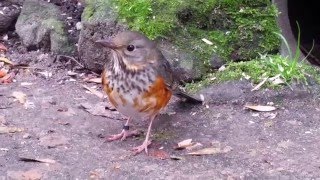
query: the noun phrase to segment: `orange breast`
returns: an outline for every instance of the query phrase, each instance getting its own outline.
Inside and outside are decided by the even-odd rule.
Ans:
[[[165,80],[161,77],[157,77],[150,89],[142,95],[142,101],[144,101],[145,102],[143,106],[138,107],[138,110],[141,112],[145,112],[153,114],[151,115],[156,115],[159,111],[167,105],[172,95],[172,92],[170,91],[165,83]],[[137,106],[139,105],[134,105]]]
[[[148,88],[145,92],[137,89],[132,89],[129,93],[125,94],[118,92],[113,88],[110,85],[111,80],[107,78],[105,70],[102,74],[102,80],[103,88],[106,93],[111,104],[113,104],[118,111],[123,114],[130,117],[150,117],[155,115],[159,113],[159,111],[167,105],[173,93],[168,88],[166,84],[164,78],[158,77],[154,80],[152,84],[145,84]],[[119,83],[121,82],[116,82]],[[145,88],[140,88],[143,89]]]
[[[112,105],[116,107],[118,106],[118,104],[113,97],[112,95],[111,97],[111,93],[113,92],[111,88],[108,84],[109,84],[109,80],[108,80],[106,75],[106,71],[105,69],[102,73],[101,79],[102,77],[102,83],[104,91],[107,93],[109,100]]]

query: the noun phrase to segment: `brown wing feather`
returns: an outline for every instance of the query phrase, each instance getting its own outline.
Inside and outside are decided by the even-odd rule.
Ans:
[[[185,100],[186,102],[195,103],[201,103],[203,102],[199,99],[192,97],[181,90],[180,90],[178,86],[178,82],[176,78],[175,77],[170,64],[163,55],[160,51],[157,51],[159,59],[158,58],[157,64],[158,62],[157,67],[159,67],[155,69],[157,69],[158,76],[159,75],[164,78],[164,80],[168,88],[172,91],[174,95],[180,98]]]

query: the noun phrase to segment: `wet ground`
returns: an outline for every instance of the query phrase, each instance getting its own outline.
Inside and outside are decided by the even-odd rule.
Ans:
[[[100,84],[84,82],[83,78],[88,75],[69,73],[63,69],[45,65],[42,61],[41,72],[51,72],[52,76],[39,73],[39,69],[30,69],[20,70],[15,82],[0,86],[0,179],[136,179],[274,179],[309,179],[320,178],[320,130],[319,115],[320,111],[319,88],[316,84],[308,87],[294,86],[280,90],[262,90],[251,92],[252,85],[244,81],[226,83],[212,86],[200,92],[205,96],[206,105],[192,105],[186,104],[174,98],[168,107],[159,117],[153,127],[153,143],[149,149],[149,155],[143,153],[136,156],[132,156],[131,148],[142,143],[144,136],[130,138],[121,142],[106,142],[104,137],[119,132],[124,122],[122,117],[116,112],[103,106],[108,102],[100,98],[96,94],[88,93],[83,84],[100,92]],[[247,104],[276,106],[276,110],[268,112],[258,112],[243,108]],[[194,143],[202,144],[198,148],[191,150],[184,149],[176,150],[177,143],[191,138]],[[149,122],[135,120],[132,129],[139,129],[145,132]],[[209,155],[189,155],[188,153],[210,147]]]

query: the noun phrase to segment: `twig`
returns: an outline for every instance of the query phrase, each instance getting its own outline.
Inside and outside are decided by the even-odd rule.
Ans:
[[[69,59],[77,63],[81,68],[85,68],[84,65],[83,65],[73,57],[65,55],[59,55],[56,57],[61,58],[59,57],[64,57]]]

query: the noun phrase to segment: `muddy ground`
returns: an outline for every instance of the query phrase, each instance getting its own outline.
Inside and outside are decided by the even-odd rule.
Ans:
[[[107,104],[107,101],[100,98],[95,94],[88,93],[83,84],[96,89],[101,92],[100,84],[84,82],[83,79],[89,75],[79,71],[75,74],[68,74],[68,69],[57,62],[52,65],[53,60],[51,56],[38,52],[28,53],[29,58],[39,59],[29,67],[38,67],[20,70],[13,83],[0,85],[0,133],[0,175],[0,179],[20,179],[24,178],[37,179],[194,179],[309,179],[320,178],[320,159],[319,86],[311,84],[307,87],[301,86],[294,86],[280,90],[271,90],[267,89],[251,92],[252,85],[244,81],[226,83],[212,86],[200,92],[205,96],[206,105],[192,105],[186,104],[174,98],[168,107],[159,117],[154,126],[149,156],[144,153],[132,157],[131,148],[142,143],[144,136],[130,138],[122,142],[106,142],[104,137],[119,132],[124,122],[118,113],[107,108],[100,111],[105,117],[86,111],[83,106]],[[178,142],[190,138],[195,142],[203,145],[197,149],[214,148],[210,155],[193,156],[187,154],[196,150],[178,150],[174,149]],[[276,110],[269,112],[257,112],[243,108],[247,103],[276,106]],[[140,129],[146,131],[148,123],[143,121],[135,120],[132,129]],[[11,94],[17,90],[26,94],[26,99],[21,103]],[[28,55],[17,55],[11,54],[12,59],[22,59]],[[46,76],[38,72],[52,72],[52,77]],[[30,159],[45,159],[38,162],[29,162]]]

